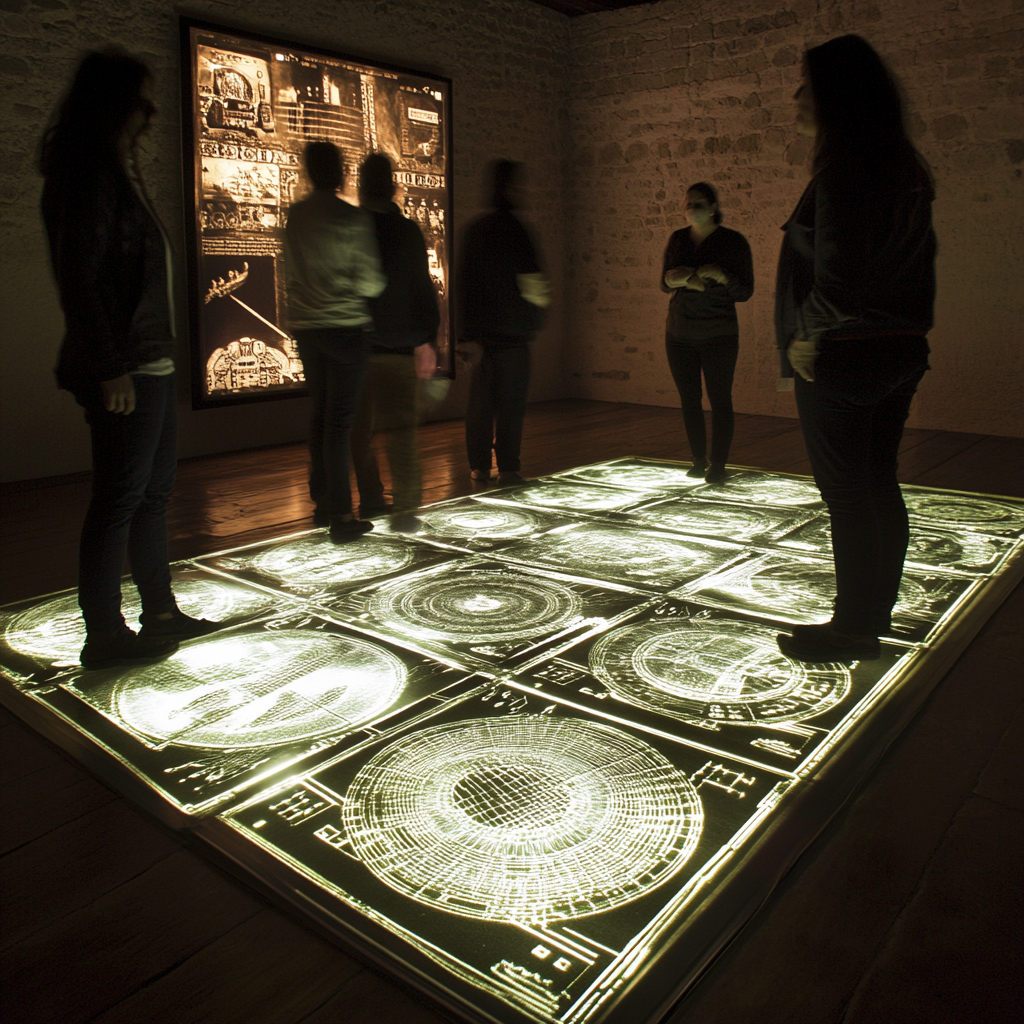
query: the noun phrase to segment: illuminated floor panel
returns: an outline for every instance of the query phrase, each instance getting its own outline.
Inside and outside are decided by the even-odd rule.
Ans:
[[[1024,571],[1024,501],[906,487],[913,534],[899,603],[878,661],[804,666],[780,655],[774,637],[790,623],[828,619],[833,593],[827,515],[811,480],[739,469],[718,487],[686,476],[687,466],[655,460],[621,459],[423,509],[424,531],[410,537],[387,529],[340,547],[315,530],[176,565],[175,588],[184,611],[225,621],[228,629],[186,644],[163,664],[85,673],[76,662],[84,638],[74,593],[54,595],[0,609],[0,696],[16,713],[166,822],[193,828],[281,899],[468,1020],[503,1024],[638,1024],[656,1020],[752,911],[880,755]],[[126,616],[135,620],[134,589],[125,581]]]

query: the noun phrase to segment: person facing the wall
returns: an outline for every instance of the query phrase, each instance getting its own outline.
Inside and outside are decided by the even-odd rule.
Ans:
[[[484,483],[491,478],[492,450],[497,463],[499,484],[520,482],[520,449],[531,371],[530,341],[542,323],[543,312],[551,303],[551,291],[526,228],[515,215],[521,164],[501,159],[488,167],[488,180],[492,187],[492,211],[473,222],[463,236],[457,278],[459,285],[458,355],[472,368],[466,423],[466,442],[472,480]]]
[[[56,372],[59,387],[71,392],[82,407],[91,432],[93,490],[80,541],[79,601],[88,634],[80,662],[88,669],[158,660],[176,651],[179,641],[211,633],[219,624],[182,614],[173,596],[168,558],[166,510],[176,471],[175,337],[171,251],[167,236],[146,194],[136,166],[136,146],[156,111],[149,97],[152,76],[144,63],[114,49],[88,54],[80,64],[54,124],[43,137],[39,165],[45,179],[41,208],[66,327]],[[128,628],[121,611],[121,571],[127,554],[142,606],[139,634]]]
[[[328,142],[310,142],[304,150],[304,164],[314,189],[309,196],[291,206],[284,235],[289,319],[296,340],[312,402],[310,434],[310,495],[315,504],[314,524],[329,527],[331,538],[337,542],[349,541],[372,529],[372,523],[353,517],[349,472],[349,436],[367,371],[372,321],[366,300],[380,294],[386,286],[370,215],[341,200],[336,193],[344,180],[340,149]]]
[[[913,395],[928,366],[927,333],[933,323],[936,242],[930,217],[934,193],[929,173],[906,135],[899,89],[880,57],[862,37],[847,34],[805,52],[803,83],[796,94],[798,131],[814,139],[813,177],[787,224],[779,262],[775,320],[784,374],[795,374],[796,401],[814,478],[829,509],[837,594],[830,622],[798,627],[777,639],[781,650],[790,657],[812,662],[878,658],[878,637],[887,632],[898,593],[909,534],[907,513],[897,479],[897,453]]]
[[[727,478],[725,470],[734,430],[732,386],[739,345],[735,303],[747,301],[754,292],[754,280],[751,251],[743,234],[720,226],[722,219],[716,191],[711,185],[700,181],[687,189],[684,208],[691,225],[672,233],[664,253],[661,289],[672,294],[666,328],[666,349],[671,371],[680,396],[693,465],[687,475],[704,478],[708,483],[721,484]],[[701,382],[702,370],[712,412],[712,441],[709,467]]]
[[[388,284],[382,294],[368,300],[374,326],[368,375],[352,430],[351,451],[360,497],[360,513],[363,517],[386,511],[384,490],[372,444],[374,428],[384,430],[392,482],[392,529],[414,533],[422,523],[414,514],[422,499],[422,478],[418,445],[418,381],[432,378],[437,368],[436,338],[440,320],[436,291],[430,275],[426,245],[418,225],[404,216],[393,200],[395,189],[391,162],[384,154],[373,153],[364,160],[359,171],[359,205],[372,215],[382,266]]]

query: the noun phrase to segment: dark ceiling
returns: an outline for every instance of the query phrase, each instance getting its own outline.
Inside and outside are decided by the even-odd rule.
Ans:
[[[571,17],[637,6],[653,0],[531,0],[535,3]]]

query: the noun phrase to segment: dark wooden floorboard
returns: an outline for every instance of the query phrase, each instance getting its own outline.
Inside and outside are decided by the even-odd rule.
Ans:
[[[680,1024],[871,1024],[876,1021],[998,1022],[1019,995],[1019,977],[1006,974],[1020,945],[1015,906],[1021,887],[1009,867],[1024,817],[1021,741],[1006,728],[1022,719],[1024,591],[1018,590],[985,627],[859,795],[827,828],[748,927],[708,973],[673,1018]],[[5,1024],[37,1022],[316,1024],[438,1024],[446,1015],[357,962],[235,882],[0,709],[2,928]],[[172,557],[189,557],[285,534],[311,525],[303,445],[184,460],[169,516]],[[571,400],[531,406],[524,436],[523,473],[536,476],[618,456],[687,457],[679,410]],[[0,601],[16,600],[74,585],[78,528],[89,497],[87,475],[4,490],[0,522],[5,538]],[[1024,441],[908,429],[901,450],[902,481],[1003,494],[1024,494]],[[732,462],[780,471],[807,472],[800,425],[792,419],[739,415]],[[434,423],[422,429],[425,501],[471,493],[460,423]],[[1002,945],[981,965],[988,936]]]

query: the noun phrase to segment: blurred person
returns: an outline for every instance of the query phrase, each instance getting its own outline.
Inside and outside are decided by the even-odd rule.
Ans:
[[[314,524],[329,527],[331,539],[340,542],[351,540],[372,529],[372,523],[353,517],[349,472],[350,432],[367,372],[372,322],[367,300],[381,294],[387,284],[381,269],[371,216],[344,201],[336,194],[344,179],[340,149],[328,142],[309,142],[304,151],[304,165],[314,189],[308,197],[291,205],[286,225],[284,250],[286,266],[289,320],[298,348],[312,402],[310,434],[310,495],[315,504]]]
[[[795,96],[797,130],[814,140],[812,178],[787,225],[779,263],[776,298],[776,329],[785,375],[795,374],[796,401],[814,478],[829,509],[837,594],[830,622],[796,627],[777,641],[784,654],[810,662],[878,658],[880,636],[888,632],[900,585],[909,532],[907,514],[897,478],[897,453],[913,396],[928,367],[927,333],[933,324],[936,242],[930,214],[934,193],[929,172],[907,136],[898,86],[876,51],[861,37],[847,34],[805,52],[802,84]]]
[[[734,431],[732,386],[739,345],[735,303],[748,301],[754,291],[754,277],[750,247],[742,233],[720,226],[722,221],[716,190],[709,184],[700,181],[687,188],[684,208],[691,225],[672,234],[665,251],[661,289],[672,294],[666,328],[666,349],[670,367],[681,400],[683,416],[693,464],[688,474],[718,485],[726,480],[726,465]],[[702,370],[712,413],[712,438],[709,467],[701,382]]]
[[[383,271],[388,281],[385,290],[368,302],[374,325],[368,374],[351,433],[351,451],[360,498],[360,516],[375,515],[388,510],[372,441],[374,429],[384,431],[392,485],[392,529],[414,533],[422,523],[413,513],[422,503],[422,477],[417,436],[419,380],[431,380],[437,368],[436,338],[440,320],[436,291],[430,275],[426,245],[418,225],[403,214],[393,200],[395,189],[391,162],[385,155],[370,154],[360,166],[358,191],[361,207],[372,215]]]
[[[166,510],[176,471],[175,337],[172,254],[168,238],[145,192],[136,164],[136,149],[156,110],[150,98],[151,75],[146,65],[119,50],[89,53],[81,62],[55,121],[42,138],[39,166],[45,179],[41,208],[66,327],[56,372],[58,387],[70,391],[83,409],[90,429],[93,471],[92,495],[81,533],[78,593],[87,635],[80,662],[87,669],[154,661],[175,652],[179,641],[213,632],[219,624],[182,614],[172,593],[168,555]],[[141,632],[130,630],[122,615],[121,573],[126,555],[142,602]]]
[[[466,442],[472,480],[482,483],[491,479],[492,451],[497,462],[499,484],[520,482],[520,449],[531,371],[530,342],[543,322],[543,312],[551,303],[551,289],[526,228],[515,215],[521,164],[501,159],[488,167],[487,179],[491,187],[492,211],[475,220],[465,231],[459,255],[459,281],[458,356],[472,368],[466,422]]]

